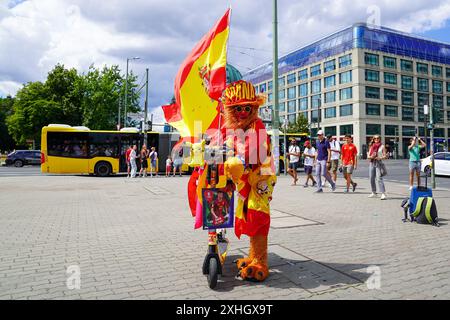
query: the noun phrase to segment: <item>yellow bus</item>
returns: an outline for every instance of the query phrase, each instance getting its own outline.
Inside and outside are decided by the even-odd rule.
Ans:
[[[308,133],[284,133],[280,131],[279,136],[279,147],[280,151],[279,155],[279,166],[280,172],[284,172],[285,164],[285,152],[287,152],[291,140],[294,139],[297,141],[297,146],[299,146],[302,153],[303,151],[304,147],[304,142],[311,139]],[[303,167],[303,161],[304,161],[303,157],[300,157],[300,166],[298,167]],[[272,130],[269,130],[267,135],[272,136]],[[284,140],[286,140],[286,147],[284,141]]]
[[[176,133],[168,133],[150,132],[142,133],[134,128],[125,128],[120,131],[111,131],[91,130],[85,127],[73,127],[68,125],[58,124],[51,124],[42,128],[41,145],[41,172],[46,173],[75,174],[87,174],[101,176],[107,176],[118,173],[127,172],[125,153],[129,146],[137,145],[139,151],[144,142],[144,135],[147,135],[147,148],[155,147],[158,154],[158,158],[157,167],[159,172],[165,172],[165,161],[179,137]],[[187,169],[185,165],[183,169]]]

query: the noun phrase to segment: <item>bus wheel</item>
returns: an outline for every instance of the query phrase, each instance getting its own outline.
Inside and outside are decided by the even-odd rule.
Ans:
[[[111,165],[107,162],[101,161],[103,162],[98,162],[95,166],[95,167],[94,171],[97,176],[104,177],[109,176],[111,173],[112,172]]]

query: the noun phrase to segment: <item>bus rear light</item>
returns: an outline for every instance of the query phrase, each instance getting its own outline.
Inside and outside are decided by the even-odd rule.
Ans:
[[[45,155],[42,151],[41,153],[41,164],[44,164],[45,162]]]

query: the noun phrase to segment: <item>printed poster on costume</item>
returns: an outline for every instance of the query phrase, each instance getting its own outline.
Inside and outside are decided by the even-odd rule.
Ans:
[[[202,190],[203,202],[203,229],[233,228],[234,216],[234,196],[232,191],[228,191],[228,192],[224,189],[210,188],[206,188]]]

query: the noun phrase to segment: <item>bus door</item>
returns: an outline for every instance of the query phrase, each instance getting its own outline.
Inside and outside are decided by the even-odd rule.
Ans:
[[[138,149],[136,151],[139,155],[143,141],[143,139],[140,134],[136,133],[123,133],[125,134],[120,134],[120,139],[119,162],[119,172],[127,172],[126,153],[127,149],[131,146],[136,145]],[[140,161],[137,161],[137,165],[140,166]]]

